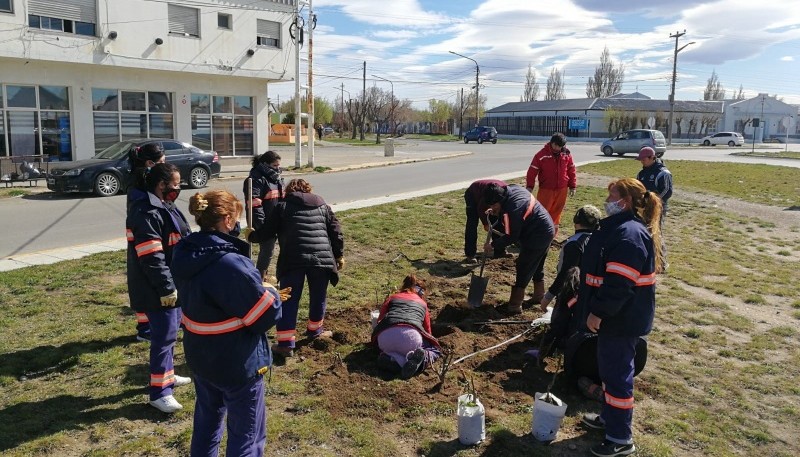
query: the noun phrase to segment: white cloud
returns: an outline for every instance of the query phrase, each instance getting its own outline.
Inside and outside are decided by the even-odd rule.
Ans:
[[[780,58],[780,60],[786,62],[790,62],[794,61],[794,57],[792,56],[784,56]]]

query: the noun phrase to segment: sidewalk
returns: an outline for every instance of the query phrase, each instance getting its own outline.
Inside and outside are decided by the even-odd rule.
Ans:
[[[471,154],[471,152],[438,151],[419,146],[416,140],[396,142],[394,156],[386,157],[384,153],[384,146],[357,146],[343,145],[324,141],[315,143],[314,166],[327,168],[326,172],[331,172],[450,158]],[[125,238],[117,238],[96,243],[72,246],[0,258],[0,272],[13,270],[34,265],[51,264],[65,260],[78,259],[95,253],[126,249],[127,245]],[[282,167],[287,170],[283,174],[288,180],[294,175],[314,172],[307,168],[309,159],[307,146],[303,144],[301,162],[304,168],[297,170],[288,169],[294,167],[296,150],[294,146],[274,146],[270,148],[281,156]],[[220,157],[222,168],[219,180],[243,179],[249,175],[252,157]],[[335,208],[337,211],[387,202],[387,198],[358,202],[354,202]],[[17,186],[18,189],[36,193],[49,192],[43,179],[35,187]],[[393,196],[399,199],[416,197],[418,193],[411,193],[407,195]]]

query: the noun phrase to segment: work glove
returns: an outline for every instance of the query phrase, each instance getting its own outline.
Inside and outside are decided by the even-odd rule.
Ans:
[[[569,195],[569,197],[574,197],[576,192],[576,189],[574,188],[570,188],[568,193]]]
[[[250,234],[251,235],[254,231],[254,229],[252,227],[248,226],[249,227],[245,227],[241,232],[242,237],[243,235],[244,240],[249,241]]]
[[[345,261],[343,257],[344,256],[336,258],[336,265],[338,270],[342,270],[343,269],[345,265]]]
[[[489,256],[493,255],[494,249],[494,248],[491,243],[492,242],[489,242],[485,243],[483,248],[485,256]]]
[[[291,297],[291,292],[292,288],[288,287],[278,290],[275,286],[267,282],[263,282],[263,286],[266,288],[275,290],[278,294],[282,302],[288,301]]]
[[[175,306],[177,301],[178,295],[177,291],[174,291],[168,295],[160,297],[160,302],[162,307],[173,307]]]

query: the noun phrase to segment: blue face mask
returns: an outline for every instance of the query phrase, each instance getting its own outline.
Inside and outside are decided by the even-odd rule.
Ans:
[[[229,235],[233,236],[238,238],[241,232],[241,228],[240,223],[238,220],[235,225],[231,231],[230,230]]]
[[[621,212],[625,209],[622,203],[622,199],[616,201],[612,202],[605,202],[604,207],[605,207],[605,211],[608,216],[612,216]]]

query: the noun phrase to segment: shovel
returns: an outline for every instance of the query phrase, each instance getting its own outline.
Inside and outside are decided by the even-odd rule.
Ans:
[[[488,277],[483,277],[483,274],[487,255],[484,253],[482,257],[480,272],[477,276],[472,273],[469,290],[468,292],[467,303],[473,308],[481,307],[487,287],[489,279]],[[486,244],[491,240],[493,226],[487,231]]]

